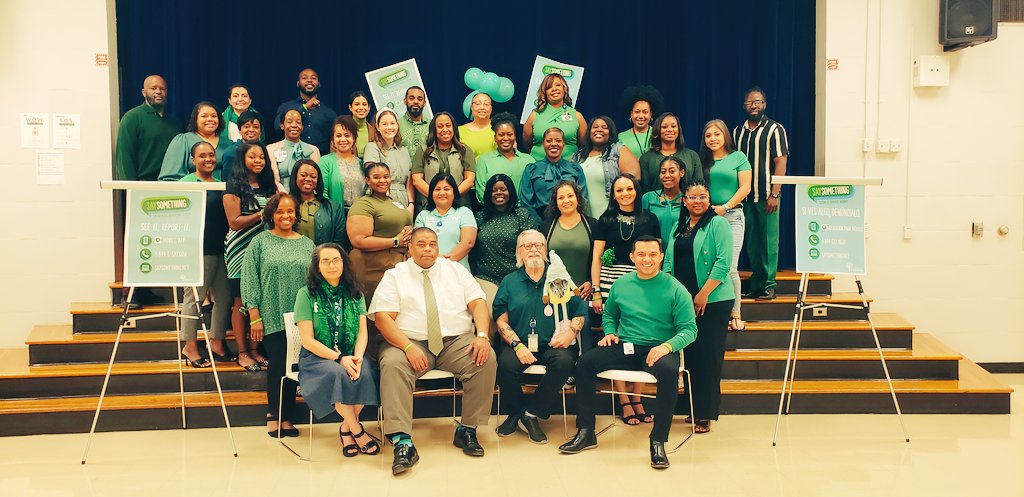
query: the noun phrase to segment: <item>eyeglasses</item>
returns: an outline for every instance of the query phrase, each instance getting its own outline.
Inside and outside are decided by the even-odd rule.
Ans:
[[[757,106],[765,104],[765,100],[749,100],[751,101],[746,101],[745,100],[744,105],[748,107],[757,105]]]
[[[707,201],[709,200],[709,196],[705,195],[700,195],[696,196],[692,195],[688,195],[684,197],[690,201]]]
[[[527,242],[522,244],[519,246],[528,250],[533,249],[542,249],[546,246],[544,242]]]
[[[320,262],[321,265],[330,266],[339,266],[343,263],[341,258],[333,258],[331,259],[321,259]]]

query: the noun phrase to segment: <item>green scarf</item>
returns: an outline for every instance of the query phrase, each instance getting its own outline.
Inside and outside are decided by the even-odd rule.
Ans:
[[[353,355],[356,340],[359,329],[359,305],[358,300],[348,296],[346,290],[341,286],[333,287],[325,282],[318,291],[313,292],[314,334],[317,340],[328,347],[335,348],[344,355]]]

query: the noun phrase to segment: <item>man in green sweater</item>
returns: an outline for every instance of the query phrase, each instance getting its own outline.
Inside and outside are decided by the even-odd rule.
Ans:
[[[114,178],[118,180],[147,181],[156,181],[167,148],[172,139],[183,130],[177,119],[165,113],[167,89],[165,79],[158,75],[151,75],[145,79],[142,90],[144,102],[124,114],[120,121],[115,148],[115,171]]]
[[[649,373],[657,379],[657,391],[654,406],[654,423],[650,438],[651,466],[658,469],[670,467],[664,445],[668,439],[678,393],[680,357],[677,353],[696,339],[697,330],[692,299],[681,283],[670,275],[659,271],[664,257],[658,238],[646,235],[635,239],[630,257],[637,268],[636,272],[622,276],[612,286],[603,311],[603,325],[605,336],[594,349],[587,351],[578,362],[576,372],[576,414],[577,434],[558,449],[564,454],[574,454],[597,446],[595,427],[595,413],[597,409],[596,374],[611,369],[639,370]]]

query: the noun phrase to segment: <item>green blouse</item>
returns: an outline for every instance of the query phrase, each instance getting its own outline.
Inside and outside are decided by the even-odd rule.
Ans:
[[[293,311],[296,294],[305,284],[312,253],[315,247],[313,241],[304,236],[292,239],[280,238],[267,230],[255,236],[249,244],[243,263],[240,283],[243,306],[247,309],[258,308],[263,322],[265,335],[279,332],[284,329],[283,314]]]

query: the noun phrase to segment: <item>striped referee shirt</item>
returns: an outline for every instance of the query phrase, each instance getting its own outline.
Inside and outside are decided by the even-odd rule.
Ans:
[[[751,191],[748,195],[748,200],[757,202],[767,197],[770,192],[771,184],[770,178],[774,170],[774,158],[789,155],[788,139],[785,128],[781,124],[763,115],[761,120],[757,126],[752,129],[748,129],[746,120],[733,130],[733,136],[737,149],[746,155],[751,165],[752,171],[752,180]]]

